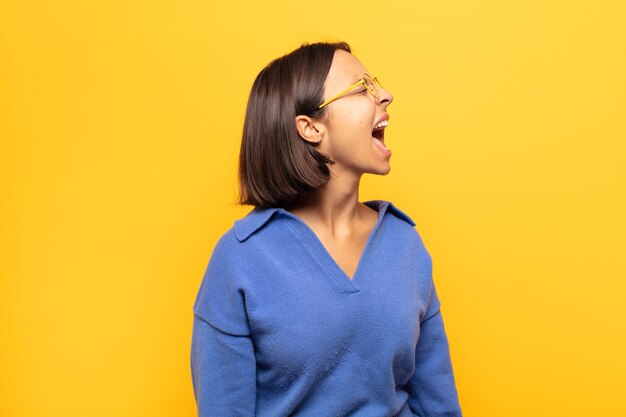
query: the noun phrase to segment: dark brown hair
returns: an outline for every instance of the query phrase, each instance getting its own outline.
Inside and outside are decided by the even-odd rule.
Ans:
[[[319,152],[314,145],[302,139],[297,132],[295,120],[296,115],[306,115],[312,118],[324,118],[327,107],[318,108],[323,101],[324,83],[330,69],[335,50],[340,49],[351,53],[351,47],[345,42],[321,43],[304,44],[290,53],[272,61],[259,73],[254,82],[249,96],[244,124],[239,160],[239,195],[237,203],[241,205],[247,204],[259,207],[281,207],[295,200],[305,193],[316,190],[326,184],[330,178],[329,164],[334,163],[328,156]]]

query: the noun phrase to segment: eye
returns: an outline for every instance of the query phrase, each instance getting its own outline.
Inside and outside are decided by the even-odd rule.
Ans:
[[[358,94],[363,94],[367,93],[368,89],[366,88],[364,89],[363,90],[358,92]]]

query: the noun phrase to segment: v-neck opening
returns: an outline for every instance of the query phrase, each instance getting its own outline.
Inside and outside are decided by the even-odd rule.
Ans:
[[[375,238],[385,213],[388,203],[381,200],[371,200],[362,203],[378,212],[378,217],[376,223],[370,233],[361,253],[354,273],[351,279],[347,274],[339,265],[314,231],[298,216],[284,209],[280,209],[285,215],[295,221],[287,224],[300,239],[310,253],[334,284],[342,290],[350,293],[358,292],[364,288],[368,280],[370,266],[372,262],[374,253],[370,253],[375,242]]]

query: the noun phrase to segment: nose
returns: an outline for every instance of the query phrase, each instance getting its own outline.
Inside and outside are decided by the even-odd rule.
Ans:
[[[387,106],[393,101],[393,95],[387,90],[381,87],[379,87],[379,93],[380,95],[378,100],[380,105],[381,104]]]

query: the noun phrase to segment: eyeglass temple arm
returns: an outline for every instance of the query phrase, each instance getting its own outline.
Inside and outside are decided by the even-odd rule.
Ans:
[[[362,79],[352,85],[323,103],[318,107],[318,109],[323,107],[333,101],[340,97],[355,87],[366,82]]]

